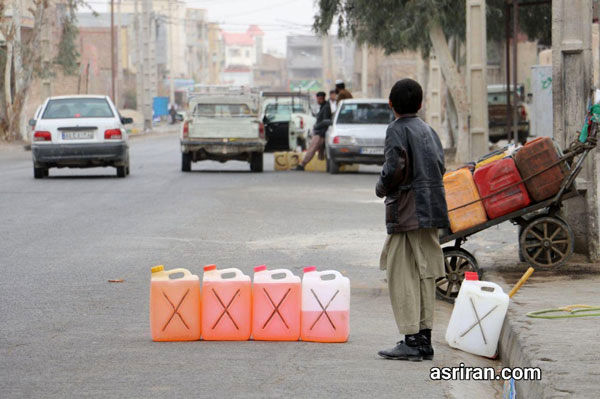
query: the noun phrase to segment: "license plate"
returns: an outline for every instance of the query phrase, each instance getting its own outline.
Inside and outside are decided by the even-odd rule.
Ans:
[[[383,155],[384,153],[384,148],[382,147],[362,147],[360,152],[362,153],[360,154],[371,155]]]
[[[62,139],[65,140],[76,140],[89,139],[93,139],[94,137],[94,131],[71,131],[69,132],[62,132]]]

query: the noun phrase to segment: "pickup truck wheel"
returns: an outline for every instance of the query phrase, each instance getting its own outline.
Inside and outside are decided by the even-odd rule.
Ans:
[[[525,144],[527,141],[529,134],[529,132],[527,131],[522,131],[518,132],[518,140],[520,144],[525,145]]]
[[[250,170],[253,172],[262,172],[263,170],[263,153],[258,152],[254,152],[251,154],[250,161]]]
[[[340,169],[340,165],[334,161],[330,158],[327,158],[327,169],[330,174],[338,174]]]
[[[36,179],[40,179],[48,175],[48,170],[47,168],[39,167],[35,167],[34,165],[34,178]]]
[[[305,151],[306,149],[306,139],[300,139],[302,140],[298,140],[298,143],[300,147],[301,151]]]
[[[116,169],[116,173],[118,178],[122,178],[126,177],[126,166],[117,166]]]
[[[182,153],[182,157],[181,170],[184,172],[190,172],[191,170],[191,154],[187,153]]]

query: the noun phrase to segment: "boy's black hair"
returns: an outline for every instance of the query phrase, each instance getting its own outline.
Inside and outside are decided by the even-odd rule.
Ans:
[[[330,96],[332,94],[337,94],[336,90],[335,89],[331,89],[329,92]]]
[[[409,78],[397,81],[392,88],[390,92],[389,99],[391,101],[393,109],[399,114],[412,114],[418,112],[421,107],[423,96],[423,92],[419,83]]]
[[[322,91],[320,91],[316,93],[316,97],[326,97],[326,93]]]

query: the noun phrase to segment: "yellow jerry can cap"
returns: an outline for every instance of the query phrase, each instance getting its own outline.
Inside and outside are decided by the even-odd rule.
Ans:
[[[164,266],[162,265],[158,265],[151,268],[151,270],[152,273],[156,273],[159,272],[164,271]]]

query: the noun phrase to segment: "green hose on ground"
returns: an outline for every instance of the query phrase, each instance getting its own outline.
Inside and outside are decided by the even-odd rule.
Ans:
[[[534,318],[553,319],[566,318],[581,317],[585,317],[600,316],[600,307],[596,306],[584,305],[576,304],[578,305],[571,305],[563,307],[551,309],[547,309],[536,311],[530,312],[525,315],[528,317]],[[556,313],[559,312],[567,312],[567,314],[555,315],[546,315],[549,313]],[[595,313],[588,313],[590,312],[597,312]]]

